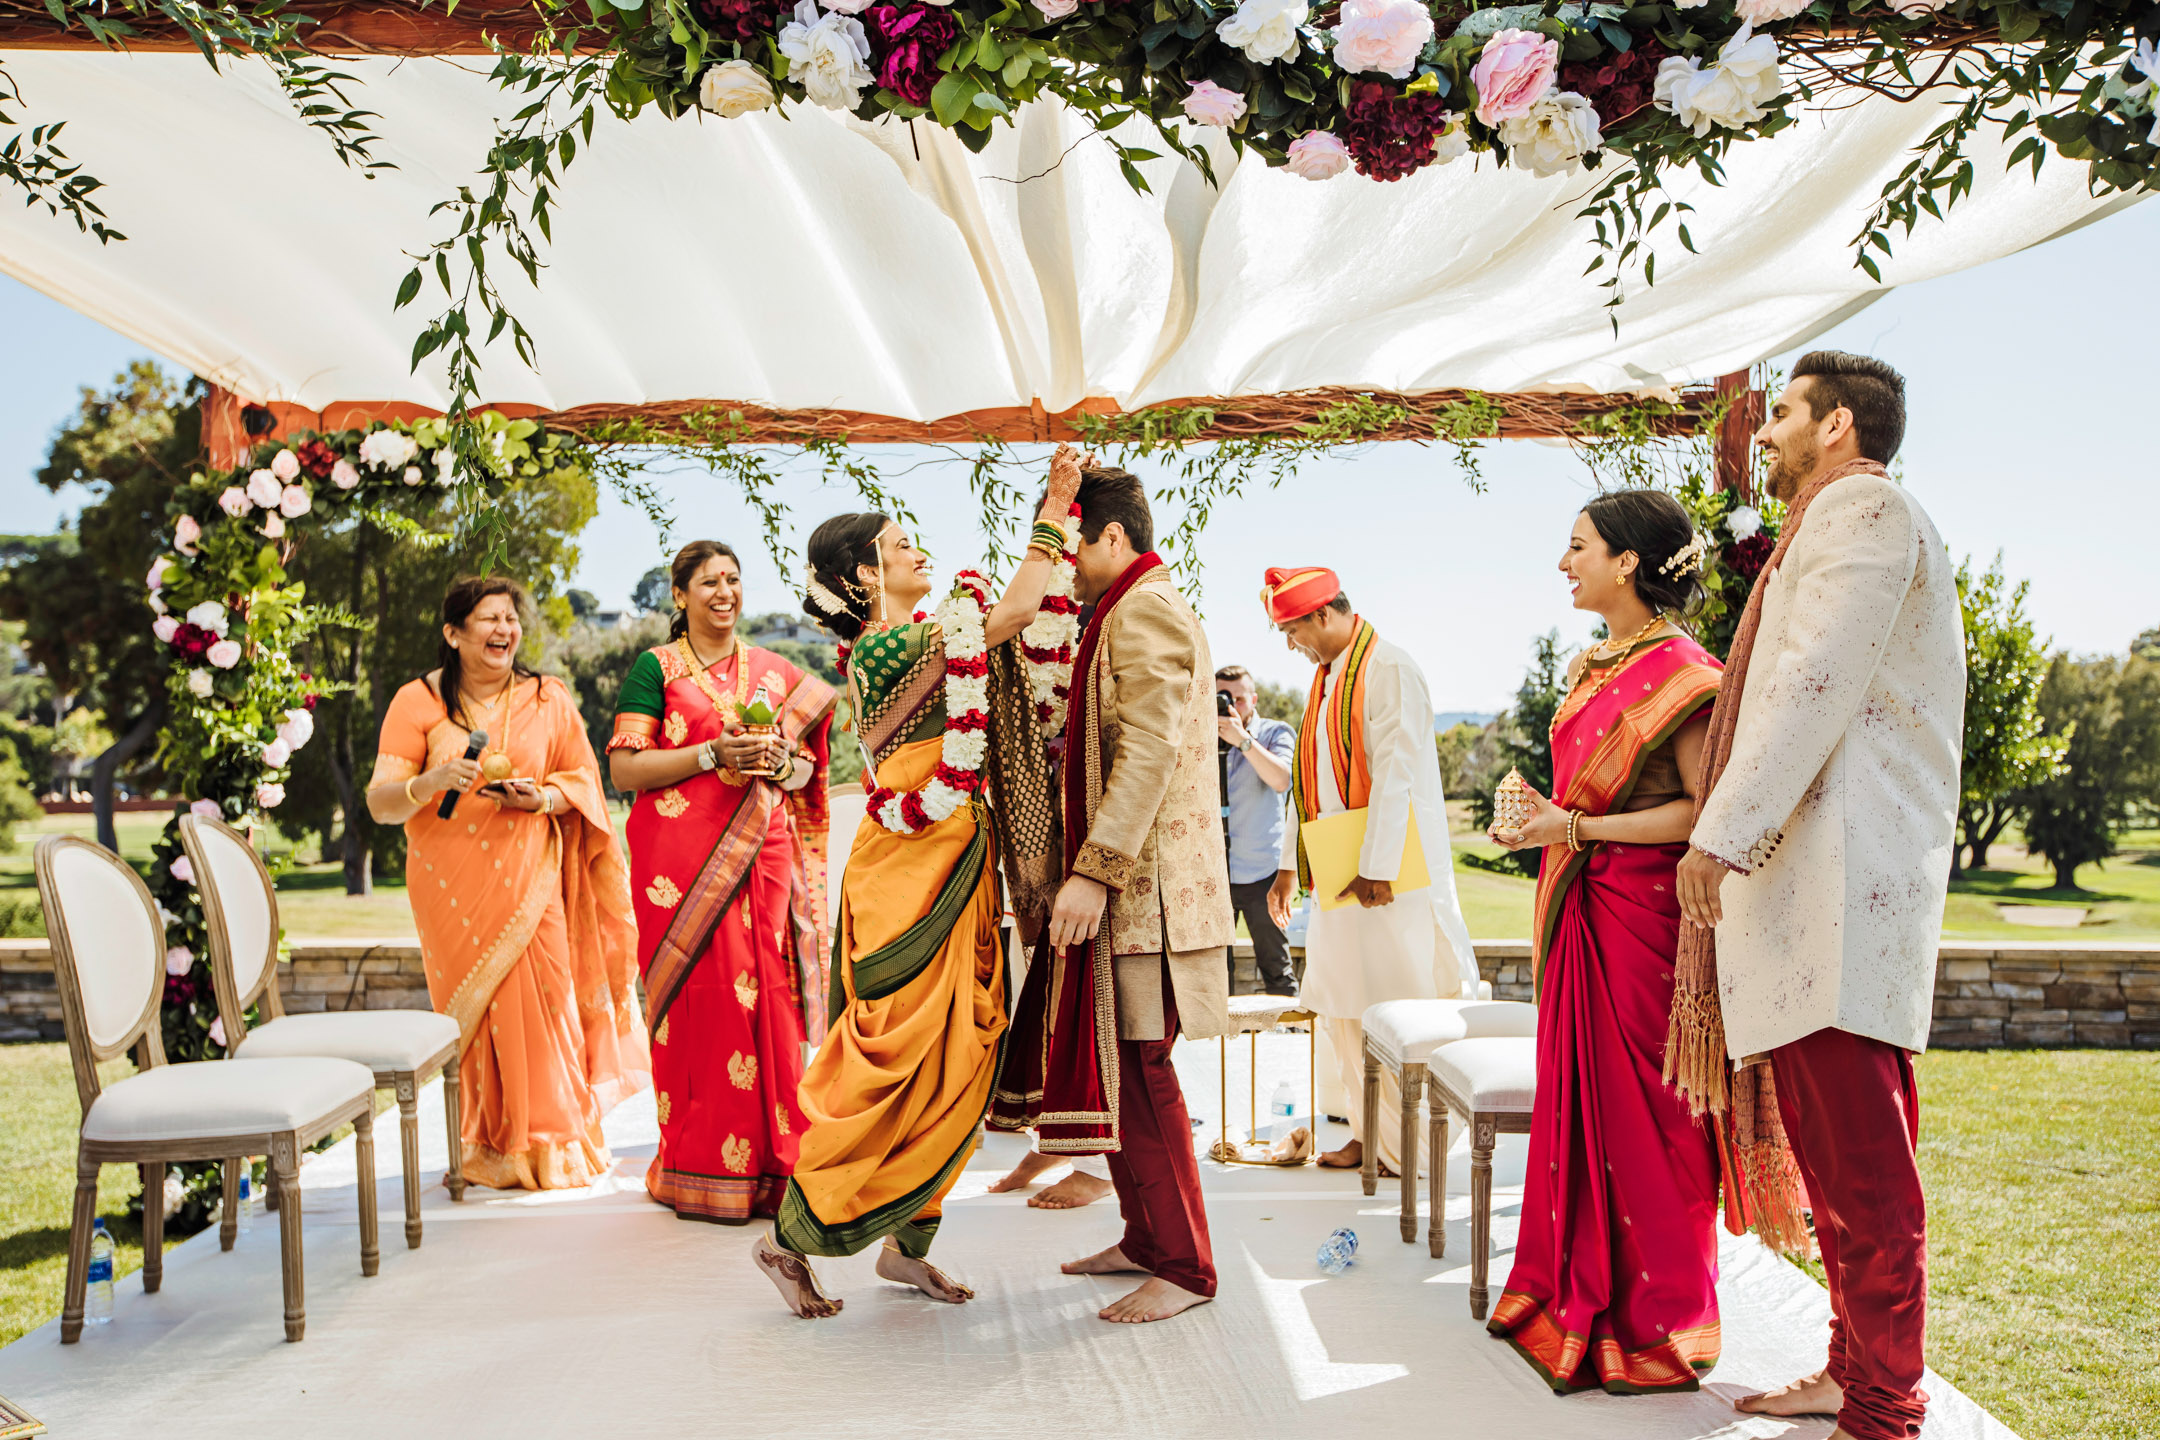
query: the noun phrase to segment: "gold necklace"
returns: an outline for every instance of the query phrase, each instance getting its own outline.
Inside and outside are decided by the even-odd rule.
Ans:
[[[512,719],[514,715],[514,693],[518,677],[514,672],[492,700],[480,701],[468,691],[463,691],[467,704],[485,711],[492,726],[496,721],[500,705],[499,725],[489,733],[493,742],[481,759],[482,778],[487,784],[499,783],[513,777],[515,765],[509,754]]]
[[[713,683],[708,672],[711,667],[704,665],[686,635],[677,640],[678,651],[689,665],[691,678],[718,712],[725,714],[728,708],[725,697]],[[732,658],[736,663],[735,687],[737,691],[734,708],[737,716],[748,703],[748,667],[744,657],[745,645],[738,634],[728,655],[712,663],[716,666]]]
[[[1586,676],[1600,658],[1610,656],[1614,663],[1598,672],[1589,689],[1582,694],[1579,700],[1570,694],[1571,709],[1587,703],[1617,674],[1625,659],[1642,640],[1665,623],[1665,616],[1659,614],[1653,616],[1649,623],[1623,641],[1616,643],[1610,639],[1601,643],[1590,651],[1585,662]]]

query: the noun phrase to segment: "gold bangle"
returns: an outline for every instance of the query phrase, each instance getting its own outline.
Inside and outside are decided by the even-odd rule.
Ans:
[[[403,791],[407,800],[417,808],[424,807],[425,801],[416,797],[412,793],[412,786],[419,777],[416,773],[404,782]]]

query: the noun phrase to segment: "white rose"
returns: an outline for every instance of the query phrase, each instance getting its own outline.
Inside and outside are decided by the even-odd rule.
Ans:
[[[1655,106],[1670,113],[1699,137],[1708,135],[1713,125],[1738,130],[1767,116],[1767,107],[1783,90],[1775,38],[1767,35],[1754,35],[1750,26],[1745,25],[1726,42],[1714,63],[1706,68],[1698,57],[1671,57],[1661,62],[1655,82]]]
[[[1434,27],[1431,14],[1420,0],[1346,0],[1340,11],[1337,25],[1331,32],[1334,62],[1345,73],[1382,73],[1398,79],[1408,78],[1425,46],[1433,39]]]
[[[699,91],[699,106],[725,118],[733,118],[769,107],[774,103],[775,93],[770,80],[761,70],[744,60],[734,59],[709,67],[702,76]]]
[[[1763,522],[1759,510],[1751,506],[1742,505],[1734,508],[1725,518],[1726,529],[1735,542],[1742,542],[1752,538],[1761,531]]]
[[[374,468],[385,470],[398,469],[410,463],[418,453],[418,444],[408,435],[390,428],[371,432],[363,438],[359,448],[360,458]]]
[[[274,477],[282,482],[289,482],[298,477],[301,467],[296,455],[291,449],[286,448],[278,451],[272,460],[269,468]]]
[[[1524,115],[1502,121],[1497,136],[1506,147],[1510,161],[1540,176],[1552,176],[1578,168],[1583,156],[1602,144],[1597,114],[1589,101],[1579,93],[1551,90]]]
[[[304,708],[296,708],[286,711],[284,721],[277,728],[278,737],[293,751],[303,748],[311,739],[315,728],[311,713]]]
[[[820,13],[813,0],[799,0],[793,21],[781,31],[778,41],[780,52],[790,60],[789,78],[803,85],[807,98],[826,109],[853,110],[860,102],[861,91],[875,79],[867,65],[872,51],[860,21],[836,12]]]
[[[196,698],[207,698],[213,693],[214,681],[208,670],[201,668],[197,668],[190,671],[187,677],[187,684],[190,691]]]
[[[1294,58],[1299,48],[1299,28],[1309,19],[1309,8],[1304,0],[1242,0],[1235,13],[1217,27],[1218,36],[1227,44],[1239,49],[1255,64]]]
[[[260,527],[260,533],[271,539],[281,538],[285,533],[285,525],[283,517],[276,513],[272,513],[267,516],[264,524]]]
[[[282,495],[279,506],[280,513],[287,518],[297,518],[309,512],[311,508],[311,498],[307,490],[301,486],[296,484],[287,486]]]
[[[456,454],[452,447],[444,446],[435,453],[436,479],[439,485],[450,487],[456,485]]]
[[[1736,0],[1735,11],[1746,27],[1789,19],[1808,7],[1812,0]]]
[[[422,483],[423,473],[420,467],[416,465],[405,465],[401,475],[401,481],[408,486],[416,486]]]
[[[1433,163],[1443,165],[1470,153],[1471,143],[1467,129],[1460,116],[1450,116],[1448,127],[1435,138]]]
[[[247,497],[257,506],[267,509],[275,508],[282,496],[284,486],[282,481],[270,469],[257,469],[251,473],[246,489]]]
[[[224,604],[214,601],[204,601],[190,608],[185,614],[186,622],[223,637],[227,632],[229,622],[228,613]]]
[[[281,739],[277,739],[262,747],[259,757],[265,766],[272,769],[282,768],[288,764],[291,758],[289,746]]]

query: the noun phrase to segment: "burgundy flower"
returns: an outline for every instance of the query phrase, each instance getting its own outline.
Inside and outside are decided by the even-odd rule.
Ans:
[[[174,633],[172,643],[184,658],[193,660],[202,658],[218,637],[213,632],[191,623],[182,622]]]
[[[1353,84],[1340,135],[1359,172],[1378,181],[1402,179],[1430,163],[1434,157],[1434,141],[1446,123],[1447,105],[1438,95],[1402,93],[1396,86],[1376,80],[1359,80]]]
[[[784,18],[791,14],[793,7],[789,0],[692,0],[692,10],[714,38],[720,41],[750,42],[777,32]]]
[[[937,58],[960,37],[960,26],[945,9],[921,4],[905,9],[891,5],[873,5],[864,15],[878,82],[913,106],[928,108],[932,91],[944,73],[936,67]]]
[[[1629,52],[1607,54],[1592,60],[1562,64],[1558,72],[1558,88],[1578,92],[1591,102],[1599,117],[1601,131],[1609,132],[1623,121],[1653,103],[1657,68],[1672,53],[1653,35],[1639,35]]]
[[[303,444],[296,449],[296,456],[305,472],[317,480],[328,479],[339,457],[333,449],[318,438]]]
[[[1726,549],[1727,564],[1739,576],[1750,581],[1757,577],[1775,548],[1775,541],[1766,534],[1758,533],[1745,540],[1736,542]]]

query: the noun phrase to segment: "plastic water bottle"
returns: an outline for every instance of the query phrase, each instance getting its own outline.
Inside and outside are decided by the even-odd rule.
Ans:
[[[1352,1262],[1358,1247],[1358,1238],[1354,1230],[1345,1227],[1336,1229],[1318,1249],[1316,1260],[1319,1269],[1328,1275],[1340,1275]]]
[[[1271,1121],[1268,1138],[1272,1140],[1284,1139],[1295,1127],[1295,1103],[1293,1090],[1288,1078],[1279,1080],[1270,1097],[1269,1112]]]
[[[85,1308],[85,1320],[91,1324],[108,1324],[113,1318],[113,1282],[115,1246],[102,1216],[95,1219],[90,1245]]]
[[[251,1232],[254,1215],[255,1203],[251,1181],[251,1167],[243,1166],[239,1175],[236,1200],[236,1225],[238,1233],[245,1234]]]

